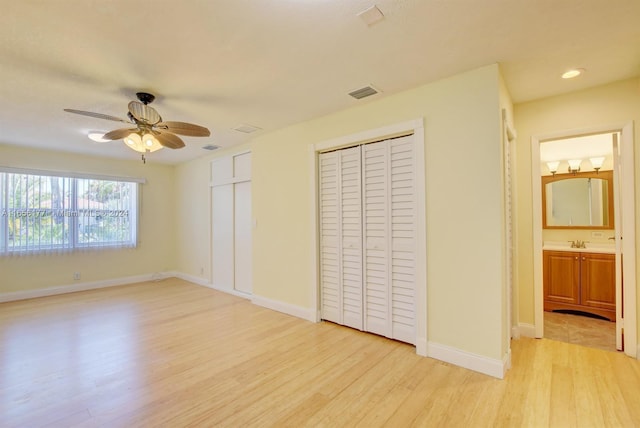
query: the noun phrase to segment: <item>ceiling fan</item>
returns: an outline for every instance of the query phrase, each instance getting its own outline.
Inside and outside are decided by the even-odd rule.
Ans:
[[[173,149],[178,149],[185,146],[183,140],[175,134],[197,137],[205,137],[210,136],[210,132],[207,128],[190,123],[173,121],[163,121],[161,117],[156,110],[148,105],[154,101],[155,96],[145,92],[135,93],[139,101],[131,101],[128,105],[128,120],[105,114],[73,109],[64,109],[64,111],[91,117],[126,123],[135,127],[118,129],[108,132],[101,137],[105,140],[116,140],[123,139],[126,145],[132,149],[141,153],[143,161],[145,161],[145,154],[165,147]]]

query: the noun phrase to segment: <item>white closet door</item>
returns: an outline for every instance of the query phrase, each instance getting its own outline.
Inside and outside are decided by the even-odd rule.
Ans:
[[[251,202],[251,153],[247,152],[212,160],[211,165],[212,218],[212,282],[214,287],[229,291],[237,291],[248,294],[252,293],[252,227]]]
[[[326,153],[320,155],[320,221],[321,306],[322,318],[358,329],[363,329],[362,300],[362,228],[360,147]]]
[[[252,228],[251,205],[251,181],[247,181],[234,184],[234,258],[235,269],[234,273],[235,281],[234,286],[236,290],[245,293],[252,293]]]
[[[412,135],[323,154],[319,156],[320,186],[319,192],[320,222],[321,309],[323,319],[415,344],[415,265],[416,243],[416,203],[414,179],[414,151]]]
[[[365,240],[364,245],[365,330],[388,337],[392,335],[390,320],[389,253],[389,197],[390,193],[389,176],[389,164],[388,141],[384,141],[363,145],[364,229]]]
[[[409,343],[415,344],[416,332],[416,312],[415,305],[416,297],[415,270],[417,239],[416,217],[417,213],[417,206],[415,182],[415,158],[413,136],[399,138],[389,141],[390,149],[390,210],[391,254],[390,268],[391,280],[391,320],[392,338]]]
[[[234,235],[233,184],[226,184],[212,187],[212,282],[214,287],[226,290],[232,290],[234,287]]]
[[[341,288],[342,274],[341,269],[340,230],[341,226],[339,214],[340,208],[338,177],[338,152],[332,152],[319,155],[319,182],[320,252],[321,317],[326,320],[341,324],[342,303]]]
[[[363,289],[362,266],[362,202],[361,169],[361,157],[360,146],[339,151],[341,196],[341,220],[342,274],[343,324],[354,328],[363,329]]]
[[[365,241],[364,249],[365,293],[365,330],[410,343],[415,343],[415,267],[416,229],[415,225],[416,205],[414,178],[414,166],[412,135],[363,146],[364,229]]]

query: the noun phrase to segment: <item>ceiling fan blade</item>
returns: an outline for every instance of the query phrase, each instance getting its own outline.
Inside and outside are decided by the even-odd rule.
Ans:
[[[113,116],[100,113],[71,109],[64,109],[64,111],[71,113],[102,119],[127,123],[131,123],[130,121]]]
[[[163,133],[157,131],[153,132],[153,133],[156,138],[161,145],[165,147],[173,149],[177,149],[185,147],[185,143],[177,136],[173,134],[167,132]]]
[[[139,121],[150,125],[154,125],[163,120],[156,110],[149,106],[137,101],[131,101],[128,105],[129,111],[134,118]]]
[[[102,138],[108,140],[116,140],[123,139],[129,135],[134,132],[137,132],[138,130],[134,128],[135,129],[118,129],[104,134]]]
[[[157,124],[156,127],[163,129],[172,133],[189,136],[202,137],[206,137],[210,136],[210,132],[207,128],[197,125],[189,123],[172,121],[165,121]]]

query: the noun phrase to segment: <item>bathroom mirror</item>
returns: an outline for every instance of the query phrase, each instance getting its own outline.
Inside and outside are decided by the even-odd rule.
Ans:
[[[588,172],[571,174],[558,174],[551,176],[542,176],[542,182],[543,227],[547,229],[614,229],[613,202],[613,171],[603,171],[598,173],[594,172]]]

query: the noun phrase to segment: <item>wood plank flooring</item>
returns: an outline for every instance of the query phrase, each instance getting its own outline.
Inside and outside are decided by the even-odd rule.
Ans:
[[[314,324],[253,305],[248,301],[172,278],[167,280],[0,304],[0,427],[254,427],[418,426],[447,427],[640,426],[640,362],[623,355],[549,340],[520,339],[512,342],[513,366],[504,381],[416,355],[414,347],[329,323]]]

